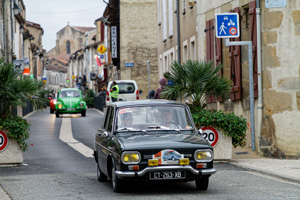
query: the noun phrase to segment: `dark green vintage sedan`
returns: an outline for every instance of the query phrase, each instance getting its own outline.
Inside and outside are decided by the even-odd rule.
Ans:
[[[217,171],[213,167],[213,148],[199,133],[195,127],[188,106],[177,102],[164,100],[140,100],[142,101],[115,102],[108,106],[106,110],[103,124],[96,134],[95,139],[95,143],[94,156],[97,163],[97,177],[100,182],[106,181],[108,177],[112,180],[112,184],[114,192],[122,192],[126,181],[133,180],[166,181],[195,181],[197,190],[207,190],[209,182],[209,177]]]
[[[72,114],[81,113],[81,114],[84,118],[86,115],[86,103],[83,99],[82,94],[80,90],[75,88],[64,88],[59,91],[57,97],[57,102],[55,106],[56,117],[59,117],[60,114]]]

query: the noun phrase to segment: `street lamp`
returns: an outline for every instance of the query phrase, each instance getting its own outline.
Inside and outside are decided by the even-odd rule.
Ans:
[[[15,2],[14,4],[13,11],[15,16],[19,14],[19,7]]]

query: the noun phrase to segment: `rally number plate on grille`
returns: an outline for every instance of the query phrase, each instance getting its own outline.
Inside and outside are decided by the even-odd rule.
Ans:
[[[183,171],[162,171],[158,172],[151,172],[150,175],[150,179],[181,179],[185,178],[185,172]]]

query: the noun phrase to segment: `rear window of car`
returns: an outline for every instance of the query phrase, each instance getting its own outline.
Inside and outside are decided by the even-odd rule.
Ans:
[[[133,83],[117,83],[117,84],[119,88],[119,94],[127,94],[134,93],[135,89],[135,87]],[[110,89],[111,89],[113,85],[111,85]]]
[[[61,91],[59,95],[60,98],[67,97],[81,97],[81,95],[80,91],[74,90],[63,90],[65,91]]]

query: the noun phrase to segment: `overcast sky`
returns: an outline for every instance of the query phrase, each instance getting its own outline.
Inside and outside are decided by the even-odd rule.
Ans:
[[[44,34],[42,40],[43,48],[48,51],[55,47],[56,37],[56,33],[63,28],[69,23],[72,26],[95,27],[94,21],[102,16],[106,5],[102,0],[23,0],[26,8],[26,20],[29,21],[40,24],[44,30]]]

